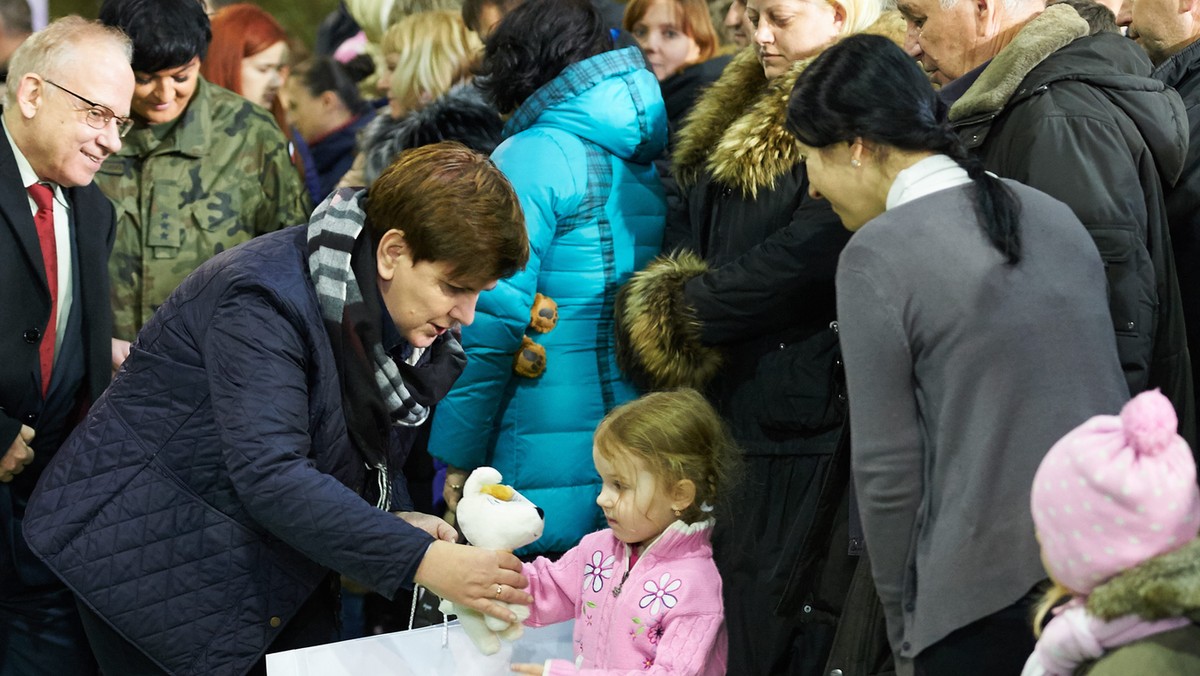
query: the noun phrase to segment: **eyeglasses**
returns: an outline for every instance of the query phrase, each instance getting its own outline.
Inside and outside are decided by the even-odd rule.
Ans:
[[[43,77],[45,82],[73,96],[89,106],[85,111],[85,122],[94,129],[105,129],[111,121],[116,121],[119,137],[123,138],[132,128],[134,123],[131,118],[118,116],[108,107],[94,102],[48,79]]]

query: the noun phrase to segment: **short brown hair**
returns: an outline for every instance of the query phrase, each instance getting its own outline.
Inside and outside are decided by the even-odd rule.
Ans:
[[[675,3],[680,21],[680,30],[695,41],[699,49],[700,54],[698,62],[706,61],[716,54],[719,44],[719,36],[714,26],[708,5],[704,0],[667,0]],[[635,24],[642,19],[650,7],[656,0],[628,0],[623,17],[623,29],[631,33]]]
[[[708,512],[736,481],[740,470],[740,456],[719,415],[703,396],[693,389],[682,389],[654,392],[615,408],[601,421],[594,434],[593,441],[597,454],[618,466],[635,457],[653,474],[659,489],[685,479],[692,481],[696,488],[695,501],[678,517],[689,524],[709,518]]]
[[[415,261],[448,262],[457,280],[480,287],[511,275],[524,268],[529,256],[529,245],[522,211],[512,185],[489,159],[459,143],[447,141],[403,151],[370,187],[366,205],[367,227],[376,245],[384,234],[393,228],[402,231]]]

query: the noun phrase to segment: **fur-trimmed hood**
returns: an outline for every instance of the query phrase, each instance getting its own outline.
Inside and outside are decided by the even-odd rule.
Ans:
[[[483,154],[490,154],[500,142],[504,123],[495,108],[486,102],[478,88],[469,82],[457,85],[445,94],[422,108],[396,120],[383,111],[362,132],[360,147],[365,156],[364,174],[367,186],[371,184],[395,158],[401,151],[445,140],[458,141]]]
[[[1104,620],[1111,620],[1124,615],[1135,614],[1149,620],[1179,617],[1189,617],[1195,621],[1200,620],[1200,538],[1178,549],[1149,560],[1120,574],[1093,590],[1087,601],[1087,608],[1090,613]]]
[[[955,120],[1000,110],[1006,105],[1030,72],[1052,54],[1073,41],[1090,33],[1089,25],[1069,4],[1050,5],[1040,14],[1028,22],[1008,45],[1004,47],[983,72],[978,79],[950,109],[950,119]]]
[[[700,389],[717,373],[722,361],[719,350],[703,344],[700,338],[700,328],[684,298],[683,291],[687,281],[707,271],[707,264],[692,252],[686,251],[677,254],[660,256],[643,270],[634,274],[618,293],[614,307],[618,367],[642,389],[653,390],[689,387]]]
[[[788,72],[772,80],[767,80],[753,44],[737,54],[719,79],[705,91],[685,120],[672,158],[674,176],[684,188],[695,183],[703,171],[709,171],[717,182],[741,189],[746,194],[756,198],[759,189],[773,189],[777,178],[790,171],[802,158],[797,143],[785,126],[788,101],[797,78],[813,59],[795,62]],[[903,45],[906,24],[898,12],[885,12],[866,32],[885,36]]]
[[[1071,3],[1061,2],[1048,6],[1042,13],[1030,20],[990,63],[976,81],[950,109],[949,118],[955,124],[966,124],[993,116],[1025,99],[1040,95],[1059,82],[1078,81],[1094,88],[1123,112],[1135,125],[1151,151],[1160,175],[1167,184],[1173,184],[1182,168],[1188,135],[1188,122],[1184,114],[1164,115],[1170,108],[1161,99],[1166,86],[1151,76],[1151,64],[1143,52],[1132,47],[1121,35],[1106,31],[1106,26],[1085,20]],[[1096,14],[1085,12],[1094,19]]]

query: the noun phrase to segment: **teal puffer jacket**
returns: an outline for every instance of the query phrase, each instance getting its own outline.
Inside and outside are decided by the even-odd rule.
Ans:
[[[612,318],[613,300],[619,286],[660,252],[666,210],[664,195],[652,161],[663,152],[667,137],[666,115],[658,84],[636,47],[607,52],[572,65],[526,100],[505,126],[505,139],[491,157],[513,184],[525,214],[531,249],[527,269],[480,296],[475,322],[462,331],[469,364],[454,388],[437,408],[429,447],[433,455],[459,468],[494,465],[521,493],[545,510],[544,536],[520,553],[566,550],[604,523],[595,501],[600,484],[591,459],[593,429],[608,411],[638,394],[616,367]],[[546,349],[545,372],[535,379],[517,376],[512,361],[526,335]],[[527,329],[536,292],[558,302],[559,324],[545,335]]]

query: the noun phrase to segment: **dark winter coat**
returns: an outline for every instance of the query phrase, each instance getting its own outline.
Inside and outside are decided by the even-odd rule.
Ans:
[[[1076,672],[1077,676],[1125,676],[1129,674],[1200,674],[1200,586],[1200,540],[1195,540],[1178,550],[1156,557],[1120,574],[1094,590],[1087,600],[1087,611],[1106,621],[1125,615],[1136,614],[1149,621],[1186,616],[1194,623],[1179,629],[1152,636],[1116,649],[1092,663],[1081,667]]]
[[[1177,91],[1181,96],[1186,110],[1189,135],[1189,145],[1181,176],[1173,188],[1169,189],[1166,196],[1167,217],[1170,225],[1171,238],[1191,361],[1193,387],[1200,386],[1200,264],[1200,192],[1200,41],[1193,43],[1165,61],[1154,70],[1153,76]]]
[[[732,54],[722,54],[705,61],[686,67],[659,83],[667,112],[669,136],[673,144],[674,138],[681,127],[685,117],[692,109],[700,94],[709,86],[719,78],[732,59]]]
[[[336,187],[338,183],[351,167],[355,157],[355,150],[358,134],[374,120],[376,113],[372,110],[357,116],[344,125],[308,145],[309,154],[318,177],[318,184],[315,192],[309,191],[314,204],[320,204]]]
[[[827,202],[808,197],[808,177],[795,140],[784,128],[787,100],[800,68],[768,82],[753,50],[743,50],[699,100],[678,138],[673,171],[685,199],[669,218],[664,250],[687,249],[699,254],[709,269],[685,283],[683,297],[699,324],[700,343],[720,349],[723,362],[708,392],[744,453],[755,455],[831,453],[844,410],[833,387],[836,335],[830,327],[836,316],[833,283],[838,254],[850,236]]]
[[[306,227],[296,227],[263,236],[216,256],[192,273],[142,330],[123,369],[45,471],[26,513],[26,535],[31,547],[87,605],[168,672],[182,674],[242,674],[251,668],[332,568],[388,596],[409,585],[432,538],[363,499],[368,481],[366,466],[347,435],[341,383],[308,269]],[[402,467],[404,450],[394,434],[389,467]],[[405,495],[402,475],[392,475],[393,495]]]
[[[1036,188],[1068,204],[1090,232],[1105,262],[1112,317],[1122,364],[1132,394],[1159,387],[1179,412],[1181,434],[1195,445],[1195,426],[1191,373],[1163,191],[1178,179],[1187,147],[1186,115],[1178,95],[1150,75],[1150,62],[1136,44],[1113,32],[1093,34],[1088,24],[1070,5],[1053,5],[1025,25],[950,110],[950,118],[967,145],[980,155],[989,171]]]
[[[503,122],[495,108],[484,100],[479,90],[471,83],[462,83],[429,104],[397,120],[385,113],[379,115],[364,129],[359,146],[360,152],[365,154],[364,185],[370,185],[402,151],[446,140],[460,142],[485,155],[490,155],[502,138]]]

